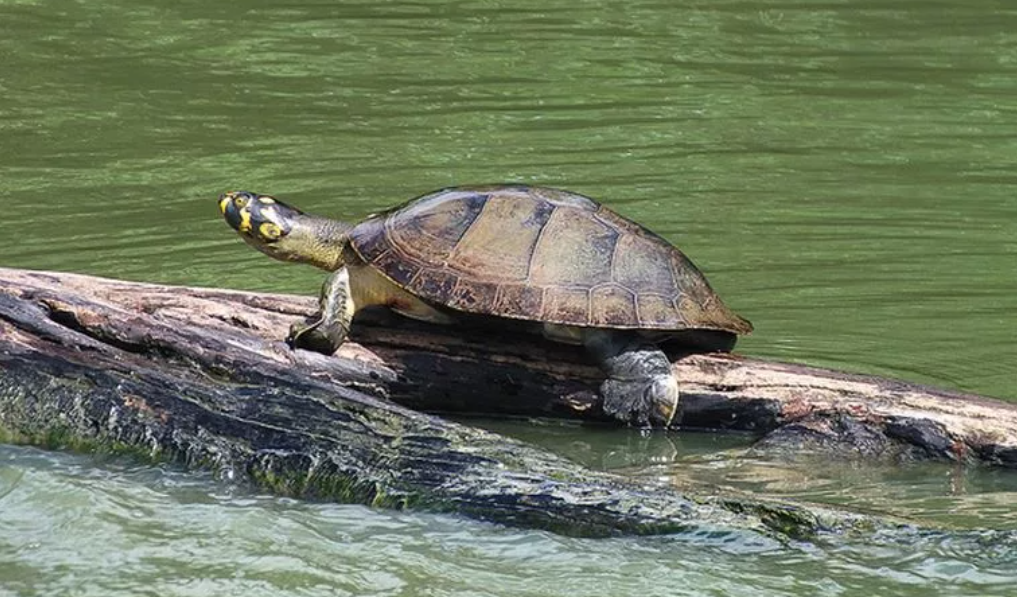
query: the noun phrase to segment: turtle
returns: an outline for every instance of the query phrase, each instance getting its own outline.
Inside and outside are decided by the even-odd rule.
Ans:
[[[322,287],[319,312],[309,321],[294,323],[286,340],[291,346],[331,354],[346,340],[355,313],[368,306],[382,306],[411,319],[456,326],[478,318],[510,329],[535,330],[554,341],[581,345],[606,375],[599,388],[603,413],[628,424],[643,427],[668,427],[679,410],[680,389],[663,345],[673,342],[687,343],[697,351],[730,350],[739,335],[752,332],[752,324],[727,308],[691,260],[667,240],[588,197],[565,190],[534,186],[506,184],[444,188],[418,197],[353,225],[300,211],[273,196],[234,190],[220,195],[217,205],[228,224],[251,246],[278,260],[307,263],[332,273]]]

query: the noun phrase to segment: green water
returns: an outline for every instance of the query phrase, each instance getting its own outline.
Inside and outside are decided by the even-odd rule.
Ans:
[[[465,183],[516,181],[561,186],[599,198],[684,247],[733,307],[756,323],[757,332],[740,346],[748,354],[881,374],[1017,400],[1017,7],[1004,0],[798,0],[454,2],[200,2],[188,0],[0,1],[0,237],[6,240],[0,265],[91,273],[139,280],[311,293],[321,278],[313,271],[274,263],[243,246],[219,220],[214,200],[221,190],[240,187],[276,194],[310,210],[352,219],[434,188]],[[1004,536],[919,536],[910,541],[761,548],[736,541],[702,543],[692,538],[588,541],[489,526],[463,519],[276,500],[192,473],[0,446],[0,595],[1017,595],[1017,547]],[[894,467],[810,462],[784,463],[751,458],[727,438],[669,438],[516,425],[507,430],[594,465],[670,483],[715,486],[891,513],[958,529],[1017,530],[1017,481],[1012,473],[933,466]]]

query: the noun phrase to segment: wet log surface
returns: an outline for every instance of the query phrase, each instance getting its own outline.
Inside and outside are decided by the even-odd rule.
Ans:
[[[208,467],[286,495],[464,513],[488,520],[587,535],[664,532],[695,529],[741,529],[772,537],[790,537],[877,524],[863,517],[733,496],[689,496],[668,487],[638,485],[614,475],[592,471],[517,441],[449,421],[423,411],[602,419],[594,392],[600,376],[574,348],[489,330],[455,330],[391,320],[382,326],[359,320],[353,339],[333,358],[287,348],[281,341],[291,321],[314,311],[313,298],[132,283],[63,273],[0,269],[0,439],[67,449],[114,451]],[[851,457],[940,458],[1017,467],[1017,405],[881,379],[728,355],[690,355],[676,361],[684,398],[683,427],[746,430],[760,435],[760,449],[820,449]]]

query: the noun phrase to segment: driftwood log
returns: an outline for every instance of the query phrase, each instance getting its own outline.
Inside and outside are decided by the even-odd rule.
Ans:
[[[295,496],[466,513],[484,519],[586,535],[665,532],[694,529],[741,529],[769,536],[788,537],[878,524],[864,517],[737,496],[690,496],[666,487],[638,485],[613,475],[592,471],[522,443],[427,414],[422,411],[569,417],[593,421],[602,420],[594,392],[600,375],[572,348],[488,330],[454,330],[399,321],[380,326],[359,320],[353,339],[334,358],[287,348],[281,340],[292,320],[309,315],[316,305],[312,298],[132,283],[71,274],[0,269],[0,440],[68,449],[121,452],[209,467],[226,476],[249,479],[274,491]],[[681,427],[752,431],[765,449],[816,447],[855,457],[942,458],[1017,468],[1017,405],[892,381],[728,355],[687,355],[676,362],[684,400]]]

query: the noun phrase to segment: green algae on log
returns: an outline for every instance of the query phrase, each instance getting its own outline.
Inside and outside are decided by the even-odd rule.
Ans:
[[[0,440],[79,450],[126,452],[145,458],[179,462],[250,480],[282,495],[464,513],[484,519],[582,535],[639,534],[698,529],[739,529],[774,537],[800,537],[827,529],[857,528],[877,524],[866,517],[732,496],[695,496],[590,470],[517,441],[420,412],[426,410],[559,415],[597,420],[596,371],[583,363],[577,351],[528,338],[505,336],[491,343],[491,334],[403,324],[394,327],[359,325],[356,338],[334,358],[289,349],[280,341],[291,321],[314,310],[311,298],[141,284],[69,274],[0,269]],[[889,427],[923,414],[912,406],[894,418],[880,409],[893,408],[895,392],[914,392],[915,385],[875,384],[886,391],[868,410],[862,402],[839,403],[831,383],[859,384],[858,378],[825,372],[809,379],[809,369],[724,356],[700,355],[679,360],[687,402],[683,423],[757,430],[777,446],[819,442],[839,450],[854,449],[843,439],[864,438],[867,452],[959,457],[958,449],[929,450],[947,436],[970,447],[964,457],[1014,465],[1015,409],[1006,404],[933,393],[930,404],[949,403],[952,411],[929,410],[934,433],[873,436],[878,425]],[[771,395],[773,369],[788,377],[794,400],[785,404]],[[968,405],[981,418],[994,411],[979,436],[966,436]],[[838,425],[853,432],[837,435]]]

